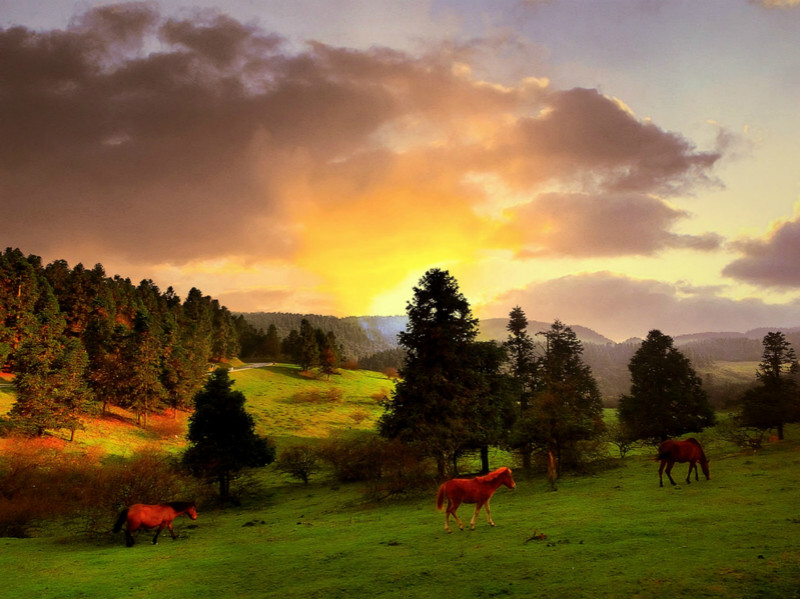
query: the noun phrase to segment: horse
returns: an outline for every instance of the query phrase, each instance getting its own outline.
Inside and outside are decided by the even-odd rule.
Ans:
[[[689,438],[683,441],[667,440],[660,444],[658,448],[658,454],[655,460],[661,462],[659,470],[660,487],[663,487],[663,474],[666,465],[666,473],[672,485],[676,484],[670,475],[675,462],[690,462],[689,470],[687,474],[686,483],[690,485],[690,476],[694,468],[696,480],[700,481],[697,469],[697,463],[699,462],[702,469],[707,480],[710,480],[708,461],[701,445],[695,438]]]
[[[159,535],[165,527],[169,530],[173,540],[178,538],[173,529],[172,521],[178,516],[186,514],[193,520],[197,519],[196,507],[194,502],[173,502],[152,505],[144,504],[135,504],[121,511],[113,528],[113,533],[118,533],[122,528],[123,524],[127,524],[125,532],[126,546],[131,547],[135,543],[132,533],[141,528],[158,528],[152,540],[152,544],[156,544]]]
[[[438,511],[442,511],[445,500],[448,502],[445,517],[445,532],[451,532],[449,521],[451,514],[455,517],[460,530],[463,530],[463,524],[456,511],[461,503],[476,504],[476,508],[471,521],[471,530],[475,529],[476,519],[480,510],[484,505],[489,525],[496,526],[491,516],[489,501],[496,490],[503,484],[511,490],[516,486],[512,476],[512,470],[507,467],[502,467],[488,474],[471,479],[456,478],[447,481],[439,487],[436,497],[436,506]]]

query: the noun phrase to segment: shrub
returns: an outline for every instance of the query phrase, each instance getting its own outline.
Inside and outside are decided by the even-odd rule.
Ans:
[[[435,470],[430,462],[422,457],[418,451],[396,440],[387,441],[370,434],[357,434],[345,435],[341,434],[326,441],[320,450],[321,457],[331,464],[337,480],[344,482],[367,482],[366,492],[370,498],[377,500],[396,495],[429,488],[435,485]]]
[[[127,460],[118,460],[105,464],[101,463],[98,455],[64,451],[51,443],[28,440],[7,440],[0,464],[0,536],[31,536],[38,522],[54,519],[71,522],[86,533],[106,535],[114,518],[123,507],[137,502],[152,503],[182,499],[198,499],[200,489],[193,479],[180,473],[172,457],[155,450],[145,450]]]
[[[343,390],[339,387],[331,387],[327,389],[320,389],[318,388],[298,391],[289,400],[294,403],[337,403],[342,401],[343,397]]]
[[[364,481],[381,477],[381,457],[383,441],[373,435],[346,435],[338,434],[323,443],[320,449],[320,456],[332,466],[336,478],[342,482]]]
[[[296,445],[286,449],[278,455],[276,466],[279,470],[307,484],[310,476],[318,471],[318,460],[317,453],[314,449],[307,445]]]

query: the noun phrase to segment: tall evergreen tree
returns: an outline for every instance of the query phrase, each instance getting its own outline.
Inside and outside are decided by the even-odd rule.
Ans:
[[[545,338],[544,354],[539,361],[536,388],[528,409],[521,416],[521,422],[516,432],[527,438],[533,447],[543,451],[552,452],[559,469],[567,455],[573,463],[580,459],[577,442],[597,437],[603,430],[601,396],[590,368],[582,360],[583,346],[571,328],[556,320],[547,331],[541,333]]]
[[[220,496],[224,501],[231,498],[231,482],[243,468],[262,467],[272,462],[275,457],[275,449],[266,439],[257,435],[253,418],[245,409],[246,398],[242,392],[233,390],[233,383],[226,369],[218,368],[209,378],[203,388],[194,398],[195,411],[190,418],[188,434],[190,445],[183,457],[183,461],[196,476],[210,479],[217,482]]]
[[[80,340],[65,337],[66,324],[58,308],[57,300],[41,269],[34,264],[34,269],[31,273],[33,284],[26,290],[31,294],[33,319],[28,322],[15,353],[15,377],[16,399],[10,412],[10,419],[21,429],[40,436],[48,429],[68,429],[74,432],[79,427],[80,417],[91,409],[91,393],[86,384],[85,374],[88,358]]]
[[[402,378],[395,388],[392,399],[385,403],[385,411],[379,422],[380,431],[383,436],[416,445],[437,460],[440,475],[444,475],[448,459],[454,464],[459,451],[474,434],[474,430],[470,430],[470,411],[475,399],[474,372],[468,359],[470,347],[477,335],[477,319],[473,316],[468,302],[459,290],[457,282],[446,270],[432,269],[425,274],[413,291],[413,298],[407,305],[408,322],[406,330],[398,335],[399,344],[406,350],[406,360],[401,372]]]
[[[523,424],[527,419],[530,401],[537,385],[538,375],[538,361],[534,351],[535,345],[533,338],[528,333],[528,320],[521,307],[517,306],[509,313],[509,321],[506,328],[509,333],[504,346],[508,353],[510,372],[516,387],[518,413],[518,422]],[[522,457],[524,468],[529,469],[531,465],[532,444],[524,433],[512,433],[512,438],[520,439],[518,449]],[[526,415],[520,419],[520,415]]]
[[[762,339],[763,353],[756,374],[759,385],[743,394],[741,418],[743,425],[763,429],[776,429],[780,440],[784,438],[784,427],[786,423],[800,421],[800,396],[796,377],[800,368],[795,351],[782,332],[770,332]]]
[[[628,367],[631,375],[631,393],[621,397],[617,412],[619,420],[627,437],[634,439],[643,439],[657,442],[692,431],[699,431],[714,424],[715,416],[700,378],[692,367],[690,361],[673,344],[673,339],[657,330],[652,330],[631,359]]]
[[[314,366],[319,363],[319,358],[320,350],[316,331],[307,319],[302,319],[299,334],[299,359],[298,363],[303,371],[309,370]]]
[[[264,356],[269,360],[276,361],[280,359],[281,353],[281,342],[276,325],[271,323],[268,328],[264,342]]]
[[[152,413],[162,411],[167,395],[161,380],[162,370],[161,359],[163,355],[162,347],[159,341],[159,333],[147,313],[139,312],[136,317],[134,330],[134,334],[130,336],[130,370],[129,370],[131,394],[129,407],[133,409],[137,416],[137,422],[147,428],[148,416]]]

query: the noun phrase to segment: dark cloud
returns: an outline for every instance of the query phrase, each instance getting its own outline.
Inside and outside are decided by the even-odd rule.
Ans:
[[[531,184],[543,181],[572,179],[586,189],[620,193],[640,192],[670,195],[683,192],[702,181],[711,181],[710,170],[721,155],[717,152],[698,152],[688,140],[674,133],[664,131],[651,123],[639,120],[619,103],[591,89],[575,89],[551,92],[547,97],[538,116],[521,118],[508,128],[499,141],[497,152],[510,158],[507,173],[521,184]]]
[[[383,48],[352,50],[311,42],[296,52],[279,36],[215,13],[202,13],[184,20],[165,20],[149,2],[98,7],[75,18],[66,30],[39,32],[17,27],[0,31],[0,187],[6,243],[35,253],[65,256],[65,248],[82,248],[100,261],[111,255],[130,261],[183,263],[223,255],[292,259],[325,222],[304,221],[308,206],[366,207],[389,196],[397,227],[418,226],[419,218],[408,216],[419,207],[440,206],[439,230],[449,226],[452,237],[474,238],[475,219],[446,217],[486,202],[488,192],[464,183],[470,174],[490,173],[532,202],[510,214],[525,225],[549,218],[559,232],[526,237],[523,251],[586,255],[637,254],[675,247],[714,247],[716,238],[676,236],[670,228],[687,214],[653,198],[683,193],[712,179],[711,170],[720,152],[701,152],[681,136],[636,118],[619,103],[591,89],[553,90],[534,78],[509,87],[479,80],[453,57],[467,59],[480,45],[412,55]],[[377,246],[382,244],[383,232],[363,230]]]
[[[517,230],[514,237],[522,240],[524,247],[519,253],[521,257],[552,254],[578,256],[650,255],[666,248],[688,248],[700,250],[709,250],[719,248],[720,241],[715,235],[695,236],[673,234],[670,229],[678,220],[687,218],[688,214],[652,196],[636,193],[599,195],[550,193],[540,195],[531,203],[507,211],[513,224],[509,227]]]
[[[795,220],[781,224],[765,239],[750,239],[734,243],[733,247],[741,252],[742,256],[727,266],[723,271],[724,275],[747,282],[765,286],[788,287],[800,287],[800,221]]]
[[[651,280],[636,280],[612,273],[600,272],[591,274],[570,276],[530,285],[523,289],[509,291],[499,296],[485,311],[493,316],[505,316],[509,306],[520,305],[531,320],[551,321],[557,318],[563,321],[596,328],[600,333],[620,341],[634,336],[643,337],[655,327],[670,335],[675,335],[705,331],[745,331],[762,326],[797,326],[800,322],[797,305],[785,304],[769,304],[760,299],[737,300],[721,297],[716,288],[694,288]]]

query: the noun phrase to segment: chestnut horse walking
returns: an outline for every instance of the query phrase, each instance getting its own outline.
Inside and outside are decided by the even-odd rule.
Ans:
[[[692,471],[694,469],[696,480],[700,480],[697,469],[697,463],[699,462],[705,475],[706,479],[710,479],[708,461],[701,445],[695,438],[689,438],[683,441],[667,440],[659,445],[656,460],[661,462],[659,472],[660,486],[663,487],[663,474],[666,465],[666,473],[672,485],[676,484],[670,475],[675,462],[689,462],[689,470],[687,474],[686,483],[689,484]]]
[[[502,485],[512,489],[516,486],[512,476],[512,470],[507,467],[502,467],[488,474],[472,479],[464,479],[458,478],[447,481],[439,487],[436,498],[437,510],[442,511],[445,499],[448,503],[445,516],[445,530],[450,533],[449,519],[452,514],[455,518],[460,529],[463,530],[463,524],[456,511],[461,503],[476,504],[476,509],[471,521],[471,529],[475,529],[476,519],[481,508],[485,506],[488,521],[491,526],[495,525],[491,516],[489,501],[495,491]]]
[[[130,547],[135,543],[132,533],[141,528],[151,529],[158,528],[151,544],[156,544],[159,535],[165,527],[169,530],[173,540],[177,537],[173,529],[172,521],[178,516],[185,514],[195,521],[197,517],[196,508],[194,502],[172,502],[153,505],[141,504],[135,504],[121,511],[113,529],[114,534],[122,529],[123,524],[127,524],[125,532],[126,546]]]

